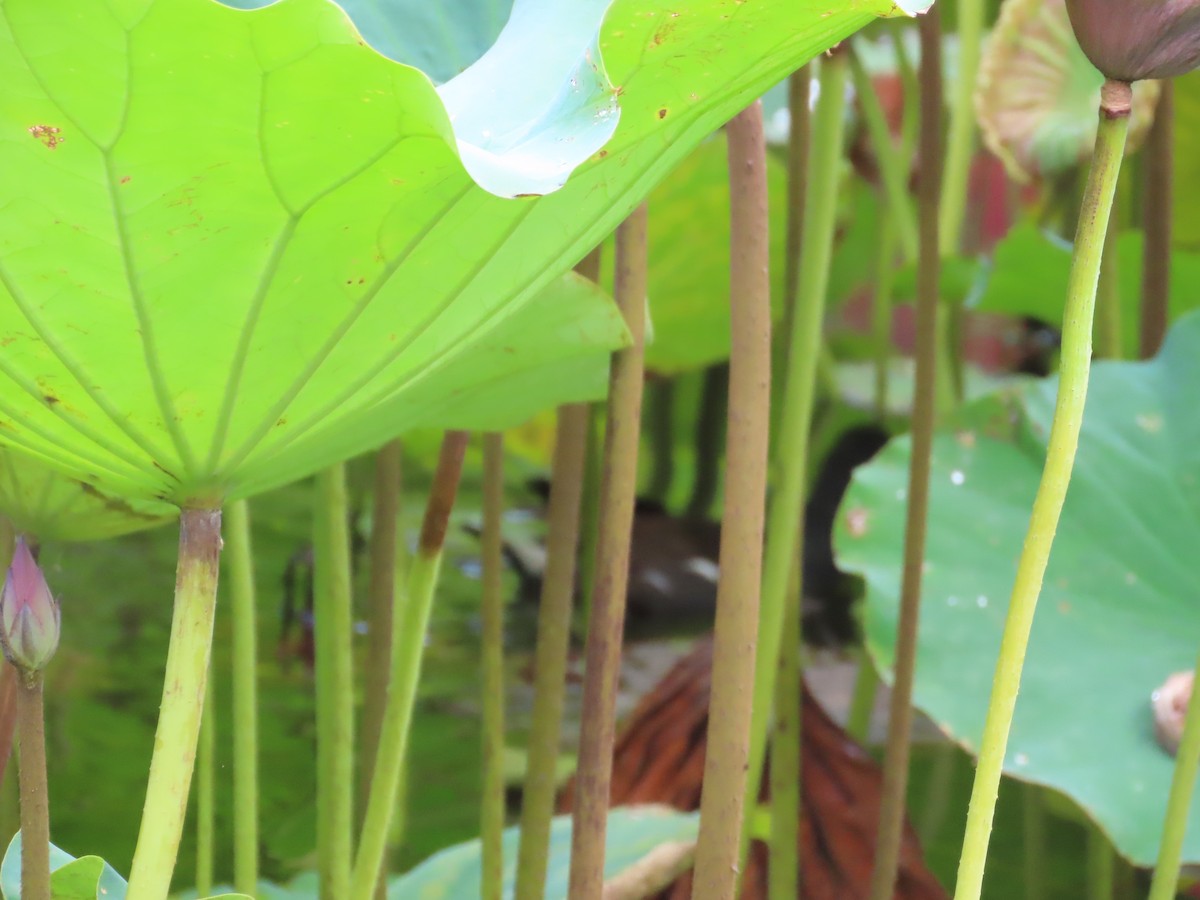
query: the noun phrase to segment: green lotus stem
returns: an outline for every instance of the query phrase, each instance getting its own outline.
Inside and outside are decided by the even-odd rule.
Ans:
[[[344,464],[336,464],[318,474],[316,510],[314,517],[314,599],[317,726],[317,791],[318,867],[322,897],[337,898],[348,897],[353,856],[354,738],[353,630],[349,522],[349,511]]]
[[[651,380],[648,386],[648,399],[649,413],[647,427],[648,446],[651,468],[649,479],[645,493],[650,498],[666,504],[674,478],[674,381],[668,378]]]
[[[555,810],[556,772],[565,689],[572,600],[574,592],[583,477],[590,412],[587,404],[571,404],[558,407],[551,484],[547,515],[547,557],[538,611],[534,694],[522,804],[515,893],[516,900],[542,900],[545,892],[551,822]]]
[[[195,879],[197,892],[200,897],[211,895],[214,877],[215,807],[215,753],[216,749],[215,730],[215,686],[211,678],[204,699],[197,753],[195,780],[196,802],[196,868]]]
[[[141,823],[128,884],[127,900],[164,900],[168,893],[180,842],[193,770],[211,648],[219,565],[221,512],[214,509],[183,509],[180,521],[180,536],[172,626],[164,677],[164,686]]]
[[[581,589],[581,601],[573,626],[574,632],[582,641],[586,636],[587,624],[590,620],[591,595],[598,537],[602,458],[602,450],[606,425],[604,403],[591,403],[589,407],[589,420],[582,487],[581,528],[579,539],[577,564]],[[598,283],[601,275],[602,245],[597,245],[574,268],[579,275]]]
[[[1141,293],[1140,356],[1145,359],[1153,356],[1158,352],[1167,331],[1170,278],[1171,238],[1173,202],[1174,96],[1174,80],[1167,79],[1160,82],[1160,93],[1153,122],[1143,153],[1143,224],[1144,242]]]
[[[484,434],[483,490],[481,635],[482,705],[483,738],[482,743],[483,775],[481,813],[481,900],[501,900],[503,884],[503,855],[502,840],[505,822],[504,723],[504,682],[503,633],[504,603],[502,589],[503,562],[501,529],[504,503],[503,438],[502,433]]]
[[[940,263],[937,209],[940,189],[942,80],[940,50],[941,43],[940,13],[931,9],[919,23],[921,37],[919,154],[922,161],[922,175],[918,184],[920,234],[917,276],[915,378],[911,431],[912,445],[907,496],[904,550],[899,618],[895,648],[880,805],[878,834],[869,897],[873,900],[890,900],[894,894],[900,859],[911,750],[912,699],[925,546],[933,432],[937,409],[936,397]]]
[[[803,241],[799,269],[799,295],[788,346],[778,435],[773,446],[775,481],[769,512],[753,695],[753,714],[749,747],[746,809],[757,800],[771,719],[790,572],[796,549],[802,542],[803,507],[815,394],[816,362],[820,354],[822,326],[835,227],[838,173],[842,153],[844,96],[848,67],[843,53],[837,52],[822,61],[819,75],[821,90],[814,116],[808,174],[808,195],[804,214]],[[741,853],[744,861],[749,842],[748,819],[742,830]]]
[[[236,891],[252,896],[257,891],[259,842],[258,833],[259,800],[258,795],[257,650],[256,604],[249,508],[245,500],[229,503],[226,516],[226,544],[229,560],[229,594],[232,626],[233,786],[233,855],[234,883]]]
[[[1103,244],[1125,144],[1132,93],[1127,83],[1107,81],[1102,90],[1097,138],[1077,229],[1063,328],[1059,386],[1042,479],[1037,492],[1007,614],[980,750],[958,873],[955,900],[979,900],[995,803],[1030,630],[1053,539],[1070,479],[1082,421],[1091,361],[1092,324]]]
[[[775,694],[775,719],[772,737],[769,769],[771,824],[768,848],[768,900],[793,900],[800,896],[800,844],[801,784],[800,776],[802,708],[801,607],[799,565],[801,554],[798,549],[792,569],[792,584],[785,612],[784,636],[780,654],[779,679]]]
[[[17,710],[20,757],[18,761],[22,845],[21,854],[21,896],[27,900],[51,900],[49,849],[50,841],[48,791],[45,748],[43,678],[39,671],[18,679]]]
[[[1112,900],[1114,887],[1115,855],[1112,846],[1102,831],[1093,823],[1088,823],[1087,846],[1087,895],[1090,900]]]
[[[758,632],[770,419],[771,347],[767,166],[761,102],[756,101],[735,117],[728,126],[728,158],[731,213],[730,317],[731,346],[725,478],[713,651],[712,682],[693,896],[697,900],[733,900],[737,887],[740,837],[745,810],[756,806],[745,800],[755,669],[754,649]],[[798,630],[787,633],[786,642],[798,641]],[[799,604],[799,576],[794,604]]]
[[[811,114],[810,105],[812,64],[807,64],[789,76],[787,96],[789,119],[786,178],[786,217],[784,247],[783,319],[773,333],[772,372],[772,386],[783,384],[786,363],[785,340],[791,334],[798,296],[799,266],[803,237],[803,223],[807,188],[806,179],[811,139]],[[777,433],[781,411],[778,403],[772,402],[772,434]],[[727,383],[721,383],[721,397],[727,396]],[[719,421],[724,422],[724,405],[717,415]],[[701,415],[708,408],[701,405]]]
[[[919,81],[916,69],[908,53],[903,37],[908,26],[904,21],[896,20],[890,30],[891,39],[897,63],[904,101],[901,122],[901,152],[903,160],[911,160],[917,144],[920,118],[919,91]]]
[[[1200,765],[1200,690],[1193,689],[1189,699],[1166,808],[1163,831],[1148,900],[1173,900],[1176,894],[1182,857],[1182,847],[1187,829],[1190,806],[1197,778],[1197,770]],[[1196,683],[1200,683],[1200,658],[1195,665]]]
[[[875,411],[877,419],[881,422],[885,421],[888,414],[888,403],[892,341],[892,293],[894,281],[895,229],[891,215],[882,215],[878,223],[878,239],[875,275],[875,289],[872,297],[871,326],[874,349],[875,379]]]
[[[981,0],[957,0],[956,13],[958,46],[957,63],[944,161],[938,226],[941,256],[952,257],[959,251],[966,208],[970,167],[975,145],[975,127],[974,97],[980,61],[986,4]]]
[[[369,802],[380,732],[386,706],[392,643],[393,621],[400,548],[398,539],[400,504],[402,449],[399,441],[395,440],[383,446],[376,454],[374,480],[372,526],[369,545],[368,628],[367,658],[364,667],[364,703],[360,736],[359,781],[359,811],[364,817]],[[396,830],[393,825],[390,836],[391,843],[395,843]]]
[[[1024,876],[1023,887],[1025,900],[1043,900],[1046,868],[1046,814],[1040,786],[1033,784],[1021,784],[1023,860]]]
[[[976,125],[974,99],[980,60],[985,14],[985,0],[958,0],[956,7],[958,56],[944,164],[939,219],[939,237],[942,257],[952,257],[962,249],[963,227],[966,211],[971,162],[974,154]],[[964,397],[965,372],[962,354],[957,350],[962,338],[964,310],[960,300],[949,305],[940,345],[950,393],[941,392],[945,400],[940,409],[951,408]]]
[[[603,887],[606,828],[615,728],[615,699],[620,667],[632,524],[635,500],[644,366],[645,308],[647,270],[647,211],[643,203],[617,229],[614,296],[632,336],[632,346],[614,353],[610,374],[592,598],[585,652],[585,669],[568,894],[573,900],[599,900]]]
[[[1123,349],[1121,319],[1121,301],[1119,289],[1117,250],[1118,229],[1115,224],[1116,214],[1110,216],[1110,222],[1106,232],[1097,292],[1095,327],[1095,357],[1119,361],[1123,356]]]
[[[957,748],[949,742],[939,742],[933,746],[927,787],[920,807],[920,813],[917,823],[917,829],[923,843],[927,846],[931,845],[941,833],[951,806],[958,756]]]
[[[381,870],[405,760],[425,642],[449,519],[456,496],[469,434],[461,431],[447,431],[444,436],[415,556],[408,569],[408,587],[405,598],[393,620],[392,651],[387,704],[382,724],[371,783],[372,787],[353,868],[350,891],[336,896],[357,900],[369,900],[374,894]]]
[[[862,111],[866,129],[877,159],[887,207],[887,218],[892,223],[906,261],[916,260],[918,251],[918,239],[917,222],[908,188],[910,157],[893,139],[880,101],[869,76],[856,50],[856,40],[849,43],[848,55],[851,77]]]
[[[870,729],[878,691],[879,677],[872,664],[866,649],[857,652],[858,663],[846,727],[847,733],[865,747],[870,739]]]

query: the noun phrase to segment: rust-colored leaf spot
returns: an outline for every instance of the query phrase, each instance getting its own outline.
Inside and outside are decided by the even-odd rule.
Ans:
[[[864,900],[869,895],[883,779],[875,762],[827,714],[805,688],[802,700],[802,758],[791,763],[801,767],[802,803],[799,844],[801,895],[806,900]],[[615,744],[612,779],[612,804],[665,803],[688,812],[699,808],[705,756],[712,671],[712,641],[706,638],[674,667],[638,705]],[[902,840],[900,867],[893,900],[944,900],[946,893],[925,865],[915,830],[906,822]],[[743,879],[743,900],[760,900],[766,896],[767,856],[763,843],[754,843]],[[661,900],[685,900],[692,895],[690,871],[657,896]],[[574,784],[567,784],[561,807],[569,810]],[[769,801],[769,779],[765,779],[761,802]]]
[[[605,149],[601,149],[597,154],[598,158],[603,158],[607,156],[609,152]]]
[[[119,181],[120,184],[125,184],[130,183],[131,177],[127,175],[120,178]]]
[[[62,134],[59,127],[42,124],[38,124],[30,127],[28,131],[33,137],[41,142],[47,149],[53,150],[66,140]]]
[[[48,405],[52,406],[60,402],[58,397],[49,393],[43,394],[43,399]]]
[[[661,108],[658,112],[658,117],[660,120],[665,118],[667,116],[668,112],[666,108]]]

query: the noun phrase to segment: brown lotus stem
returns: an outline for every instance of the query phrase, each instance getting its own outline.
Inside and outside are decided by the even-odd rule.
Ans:
[[[921,18],[920,111],[919,153],[922,171],[918,182],[919,224],[918,283],[916,318],[916,364],[912,428],[912,442],[900,607],[883,776],[879,829],[870,892],[871,900],[889,900],[893,896],[902,842],[909,763],[912,716],[912,695],[925,542],[933,429],[936,410],[937,328],[940,267],[938,206],[940,202],[942,145],[941,117],[942,101],[940,13],[934,7]]]
[[[632,345],[614,354],[610,378],[598,535],[586,649],[586,662],[573,825],[569,894],[572,900],[598,900],[602,893],[606,830],[615,730],[615,701],[619,674],[629,566],[630,536],[634,514],[643,376],[647,263],[647,211],[643,204],[617,229],[615,297],[632,335]]]
[[[766,151],[761,104],[757,101],[733,119],[728,128],[731,211],[731,350],[724,502],[708,735],[693,897],[702,900],[731,900],[736,894],[740,838],[746,788],[762,569],[771,376],[768,206]]]

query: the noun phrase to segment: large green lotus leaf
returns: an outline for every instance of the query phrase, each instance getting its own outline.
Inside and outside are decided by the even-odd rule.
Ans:
[[[613,809],[608,816],[604,877],[611,878],[628,868],[664,842],[694,842],[698,832],[698,813],[680,813],[665,806],[632,806]],[[474,840],[437,853],[405,875],[389,883],[388,896],[391,900],[405,900],[418,897],[424,900],[455,900],[479,895],[481,870],[480,841]],[[570,816],[559,816],[552,821],[545,894],[546,900],[567,900],[572,823]],[[519,827],[506,828],[503,838],[504,872],[504,897],[512,897],[514,887]]]
[[[385,396],[378,402],[330,412],[323,422],[329,433],[319,447],[284,445],[276,452],[266,452],[246,463],[243,476],[261,487],[284,485],[313,460],[323,466],[361,452],[355,437],[377,420],[403,424],[404,429],[437,427],[473,430],[502,430],[522,423],[538,413],[560,403],[584,401],[605,395],[610,349],[628,345],[630,338],[624,321],[610,297],[590,281],[569,271],[489,332],[464,339],[459,352],[443,364],[434,359],[398,390]],[[537,335],[538,341],[529,343],[529,335]]]
[[[98,856],[85,856],[77,859],[51,843],[50,850],[51,886],[52,900],[124,900],[127,883],[108,863]],[[21,833],[17,832],[11,841],[0,864],[0,895],[5,900],[21,900]]]
[[[1200,420],[1195,411],[1200,389],[1200,314],[1191,314],[1176,324],[1160,357],[1148,363],[1097,363],[1093,375],[1075,468],[1035,619],[1005,763],[1009,775],[1054,787],[1076,800],[1132,861],[1147,865],[1155,860],[1174,761],[1154,741],[1150,696],[1170,673],[1192,667],[1200,642],[1200,609],[1196,595],[1200,539]],[[1010,590],[1043,463],[1057,383],[1054,379],[1031,382],[967,407],[958,427],[940,432],[935,440],[914,702],[969,751],[978,750]],[[877,459],[857,472],[839,516],[837,543],[839,564],[866,577],[865,631],[869,649],[885,673],[893,667],[910,443],[906,437],[890,443]],[[1200,811],[1195,804],[1184,852],[1187,861],[1200,861]]]
[[[695,842],[698,832],[698,813],[682,813],[659,804],[615,808],[609,813],[607,825],[605,876],[611,878],[632,866],[657,847],[666,842]],[[430,857],[406,874],[389,881],[387,896],[392,900],[454,900],[480,896],[481,842],[477,839],[444,849]],[[544,897],[548,900],[567,900],[572,822],[569,815],[554,818],[551,825],[548,866]],[[258,896],[262,900],[317,900],[319,884],[315,873],[304,872],[283,886],[260,881]],[[513,897],[519,834],[519,827],[510,827],[503,834],[504,898]],[[179,900],[190,900],[196,896],[195,891],[186,891]]]
[[[0,447],[0,514],[9,519],[18,531],[34,535],[43,540],[80,541],[107,538],[159,525],[175,517],[179,509],[162,501],[126,500],[116,496],[107,496],[88,483],[74,480],[32,458]]]
[[[1062,322],[1071,261],[1070,246],[1049,237],[1032,225],[1021,225],[1014,228],[997,246],[985,283],[976,300],[976,307],[983,311],[1032,316],[1051,323]],[[1117,240],[1117,278],[1119,287],[1122,341],[1126,355],[1137,356],[1142,260],[1142,232],[1122,233]],[[1169,314],[1172,321],[1200,305],[1200,254],[1177,249],[1171,256]]]
[[[311,472],[329,459],[331,442],[346,454],[378,445],[410,424],[369,412],[404,408],[408,386],[454,365],[477,383],[497,375],[466,352],[605,236],[668,170],[706,135],[787,71],[892,7],[888,0],[862,0],[832,9],[819,0],[727,7],[723,0],[698,0],[668,7],[637,2],[558,4],[543,21],[515,12],[495,51],[438,91],[421,72],[388,60],[365,45],[344,12],[323,0],[289,0],[249,13],[203,0],[124,0],[110,4],[78,4],[62,0],[7,0],[0,16],[0,344],[0,442],[25,450],[110,494],[209,504]],[[603,66],[553,30],[574,14],[568,36],[584,35],[603,13]],[[620,90],[620,124],[602,151],[590,152],[616,118],[602,84],[605,70]],[[557,194],[514,201],[488,193],[523,194],[548,190],[567,177],[582,146],[588,159]],[[561,66],[556,82],[536,84],[543,55]],[[527,355],[547,337],[534,329],[512,351]]]
[[[513,5],[512,0],[460,0],[452,3],[430,3],[419,0],[341,0],[340,5],[346,10],[368,43],[390,58],[421,69],[436,83],[442,83],[457,75],[475,62],[492,46],[508,18]],[[258,9],[277,0],[220,0],[227,5],[241,9]]]

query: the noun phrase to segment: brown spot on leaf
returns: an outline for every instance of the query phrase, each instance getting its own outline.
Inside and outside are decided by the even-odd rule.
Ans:
[[[130,183],[131,177],[127,175],[120,178],[119,183],[121,184],[125,184]]]
[[[33,137],[41,142],[47,149],[53,150],[66,140],[62,134],[59,127],[42,124],[38,124],[30,127],[28,131]]]
[[[658,112],[658,117],[660,120],[665,118],[667,116],[668,112],[666,108],[661,108]]]
[[[47,393],[43,395],[43,399],[48,405],[52,406],[60,402],[58,397],[52,394]]]

